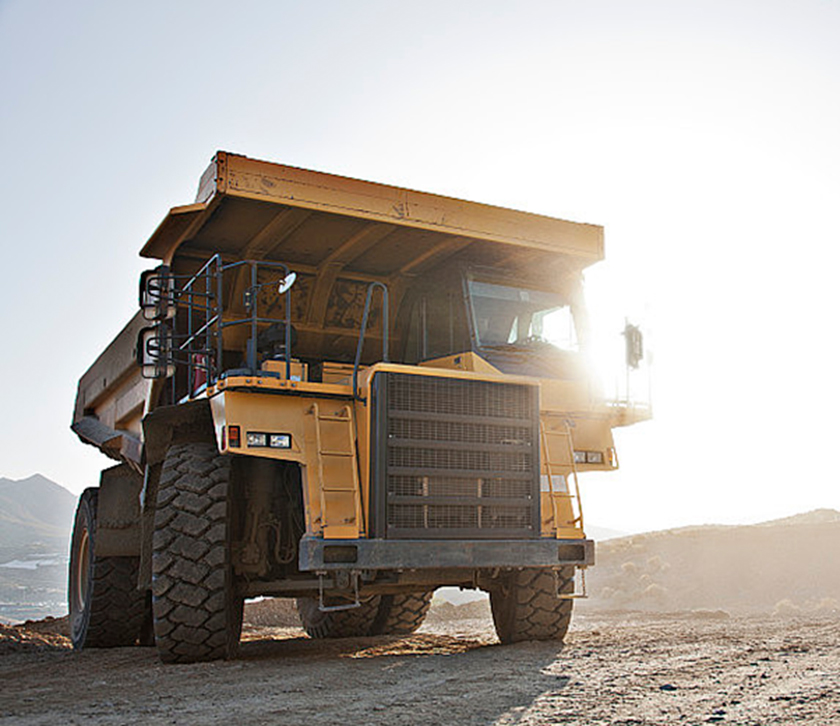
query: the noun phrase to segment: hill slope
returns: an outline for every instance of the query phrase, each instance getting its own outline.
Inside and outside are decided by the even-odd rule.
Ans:
[[[586,574],[591,598],[583,607],[644,609],[648,610],[725,609],[741,612],[769,611],[780,605],[790,608],[837,608],[840,601],[840,559],[835,555],[840,549],[840,512],[825,509],[756,525],[692,527],[625,537],[598,544],[595,567]]]

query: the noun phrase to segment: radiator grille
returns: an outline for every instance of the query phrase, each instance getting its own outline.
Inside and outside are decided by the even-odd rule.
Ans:
[[[538,401],[536,387],[526,385],[407,374],[377,374],[378,412],[380,466],[376,486],[383,489],[380,501],[380,534],[389,537],[450,538],[519,538],[539,536],[539,482]]]

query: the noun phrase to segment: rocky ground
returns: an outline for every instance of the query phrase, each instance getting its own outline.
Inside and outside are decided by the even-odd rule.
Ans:
[[[418,635],[401,639],[387,637],[315,641],[302,634],[287,606],[269,604],[250,607],[239,661],[164,667],[150,647],[73,652],[63,634],[65,621],[50,620],[0,628],[0,724],[229,724],[388,724],[574,724],[624,726],[643,724],[840,724],[840,618],[823,613],[732,616],[723,611],[659,613],[580,610],[564,645],[539,643],[499,646],[484,602],[435,607]]]

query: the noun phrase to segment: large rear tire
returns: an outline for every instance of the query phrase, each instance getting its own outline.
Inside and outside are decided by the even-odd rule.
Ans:
[[[546,569],[528,568],[513,572],[504,579],[499,588],[491,590],[490,601],[495,628],[500,641],[505,644],[527,641],[563,640],[570,624],[572,609],[572,599],[561,598],[557,595],[574,593],[574,567],[563,567],[556,571]]]
[[[136,643],[141,631],[145,610],[145,593],[137,589],[139,557],[96,556],[95,549],[97,530],[98,490],[90,487],[81,495],[77,509],[72,537],[68,587],[68,604],[71,632],[71,641],[75,649],[130,646]]]
[[[360,602],[359,606],[343,610],[333,610],[323,611],[319,609],[319,602],[317,598],[304,597],[295,599],[302,625],[309,636],[316,639],[329,638],[362,637],[371,634],[371,629],[379,612],[380,596],[374,596],[368,600]],[[340,605],[345,602],[337,599],[325,598],[326,606]]]
[[[422,625],[431,604],[433,591],[426,592],[388,595],[381,596],[378,612],[370,631],[370,635],[409,635],[413,633]]]
[[[161,475],[158,493],[152,556],[152,604],[155,640],[161,659],[165,662],[190,662],[232,658],[237,654],[242,625],[243,599],[236,591],[231,562],[231,531],[232,516],[231,459],[219,454],[214,443],[193,442],[173,445],[167,453]]]

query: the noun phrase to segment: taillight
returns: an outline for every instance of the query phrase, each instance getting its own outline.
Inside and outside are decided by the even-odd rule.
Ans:
[[[241,439],[240,426],[236,425],[232,425],[227,427],[226,427],[228,434],[228,443],[229,447],[234,448],[239,448],[241,445]]]

